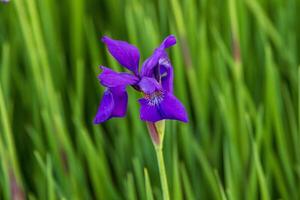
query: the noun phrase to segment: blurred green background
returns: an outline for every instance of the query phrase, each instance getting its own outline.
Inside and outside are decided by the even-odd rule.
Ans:
[[[92,122],[104,89],[98,82],[97,76],[100,72],[98,66],[102,64],[119,71],[124,70],[109,55],[100,39],[104,34],[116,39],[129,41],[138,47],[144,61],[167,34],[174,34],[179,42],[169,52],[175,71],[175,93],[187,108],[190,120],[188,124],[172,121],[167,122],[164,152],[171,199],[221,199],[225,200],[280,199],[293,200],[300,199],[300,136],[299,132],[300,72],[300,39],[299,0],[97,0],[13,0],[6,4],[0,4],[0,199],[50,199],[86,200],[91,199],[117,200],[122,199],[162,199],[160,183],[155,153],[145,125],[139,118],[138,95],[130,88],[127,118],[111,120],[95,127]]]

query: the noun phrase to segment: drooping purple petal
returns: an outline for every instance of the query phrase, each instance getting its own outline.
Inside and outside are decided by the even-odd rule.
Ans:
[[[120,86],[122,87],[118,87],[110,88],[110,89],[113,95],[114,103],[114,108],[112,113],[112,117],[123,117],[125,116],[127,111],[128,95],[125,88],[125,87]]]
[[[101,74],[98,76],[98,80],[99,78],[101,84],[105,86],[110,88],[114,87],[123,86],[132,85],[136,84],[139,80],[139,78],[131,74],[123,72],[119,73],[112,70],[103,66],[99,67],[103,70]]]
[[[106,36],[105,35],[102,39],[102,40],[106,45],[108,49],[111,54],[120,64],[133,72],[137,75],[138,73],[138,68],[140,56],[139,51],[136,47],[124,41],[116,40],[114,40]]]
[[[141,106],[140,109],[140,116],[141,120],[146,121],[152,122],[156,122],[162,120],[163,118],[158,111],[157,107],[155,106],[150,105],[147,99],[142,98],[138,100]]]
[[[113,117],[121,117],[125,116],[127,110],[127,106],[128,96],[125,87],[121,86],[121,87],[108,88],[104,93],[104,94],[99,106],[98,111],[94,119],[94,123],[97,124],[101,123]]]
[[[147,99],[145,98],[139,99],[139,102],[141,106],[140,111],[140,117],[143,121],[156,122],[160,120],[166,119],[184,121],[182,122],[186,122],[188,121],[188,117],[185,109],[181,102],[173,95],[170,93],[166,92],[163,97],[162,101],[158,104],[154,105]]]
[[[167,92],[164,97],[164,99],[160,104],[158,109],[160,114],[163,115],[164,119],[170,119],[177,120],[185,122],[188,122],[188,116],[186,111],[182,103],[172,94]]]
[[[156,92],[154,91],[161,90],[161,87],[159,83],[153,78],[147,77],[143,77],[139,83],[138,84],[139,88],[144,92],[142,93],[149,94]]]
[[[167,36],[158,48],[154,50],[153,54],[143,63],[141,70],[141,75],[144,76],[153,76],[155,66],[156,67],[158,67],[158,63],[160,59],[167,59],[168,57],[167,53],[166,53],[165,49],[170,47],[176,44],[176,40],[175,36],[171,35],[170,35],[168,36]]]
[[[107,89],[104,93],[104,94],[100,103],[100,105],[98,109],[97,113],[94,119],[94,123],[97,124],[101,123],[109,119],[110,118],[114,107],[114,103],[113,96],[110,90]]]

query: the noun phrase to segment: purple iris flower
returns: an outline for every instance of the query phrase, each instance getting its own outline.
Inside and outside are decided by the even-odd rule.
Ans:
[[[140,55],[138,50],[135,46],[123,41],[114,40],[106,36],[101,39],[106,45],[111,55],[123,66],[133,73],[120,72],[116,72],[101,65],[102,72],[98,77],[101,84],[107,88],[105,91],[96,115],[94,119],[95,124],[101,123],[113,117],[122,117],[126,116],[128,97],[125,87],[130,86],[143,94],[143,98],[139,99],[140,107],[140,117],[142,121],[155,122],[166,119],[177,120],[187,122],[188,120],[187,114],[185,109],[181,102],[173,95],[173,68],[170,62],[166,49],[176,44],[176,37],[170,34],[143,64],[139,73],[139,63]]]

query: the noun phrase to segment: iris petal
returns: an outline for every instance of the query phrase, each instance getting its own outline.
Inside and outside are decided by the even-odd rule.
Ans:
[[[164,40],[161,45],[161,47],[166,48],[168,48],[176,44],[176,37],[174,35],[171,35],[167,36]]]
[[[148,100],[143,98],[138,100],[141,106],[140,111],[140,116],[141,120],[145,121],[154,122],[158,121],[163,119],[163,118],[158,111],[158,110],[155,106],[151,106],[148,101]]]
[[[160,90],[162,89],[158,82],[153,78],[147,77],[143,77],[139,83],[138,84],[139,87],[143,93],[148,94],[154,93],[155,91]]]
[[[97,124],[101,123],[109,119],[112,113],[114,106],[114,102],[112,93],[108,90],[107,89],[104,93],[104,94],[100,103],[100,105],[98,109],[97,113],[94,119],[94,123]]]
[[[159,62],[160,69],[161,81],[161,82],[163,89],[169,92],[173,93],[173,78],[174,80],[173,68],[169,60],[170,59],[161,59]]]
[[[105,35],[102,39],[102,40],[106,45],[110,53],[120,64],[136,74],[137,76],[138,72],[138,68],[140,56],[139,51],[136,47],[124,41],[116,40],[114,40],[106,36]]]
[[[111,87],[110,88],[114,87],[123,86],[132,85],[136,84],[139,80],[139,78],[131,74],[123,72],[119,73],[112,70],[103,66],[99,67],[103,70],[102,72],[98,77],[99,79],[101,84],[107,87]]]
[[[158,63],[160,58],[164,58],[168,56],[167,55],[165,51],[163,49],[159,48],[157,49],[156,49],[152,55],[143,63],[141,71],[141,76],[153,76],[153,72],[155,67],[156,67]]]
[[[158,108],[159,112],[160,112],[164,119],[170,119],[177,120],[185,122],[188,122],[188,118],[187,113],[183,105],[174,95],[170,93],[167,93],[164,95],[164,99],[160,104]]]
[[[120,86],[122,87],[118,87],[110,88],[110,89],[113,95],[114,103],[114,108],[112,113],[112,117],[123,117],[125,116],[127,111],[128,95],[125,88],[125,87]]]
[[[141,75],[144,76],[153,76],[153,73],[154,69],[158,64],[160,59],[168,59],[168,56],[165,50],[165,49],[170,47],[176,44],[176,40],[175,36],[171,35],[170,35],[165,38],[165,39],[161,44],[153,53],[143,64],[141,70]]]
[[[126,93],[125,87],[122,86],[120,87],[109,88],[105,91],[96,115],[94,119],[94,123],[97,124],[101,123],[113,117],[123,117],[126,115],[128,98],[127,91]]]
[[[160,120],[166,119],[183,121],[184,122],[188,122],[188,117],[185,109],[181,102],[173,95],[171,93],[167,92],[166,92],[163,97],[163,98],[158,104],[154,105],[150,103],[148,99],[144,98],[138,100],[141,106],[140,111],[140,117],[142,121],[156,122]]]

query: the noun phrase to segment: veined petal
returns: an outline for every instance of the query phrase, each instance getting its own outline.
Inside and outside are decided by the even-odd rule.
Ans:
[[[163,100],[158,107],[159,112],[162,116],[163,114],[164,119],[170,119],[177,120],[185,122],[188,122],[188,116],[186,111],[182,103],[172,94],[168,92],[165,95]]]
[[[142,98],[138,100],[141,106],[140,109],[140,116],[141,120],[145,121],[154,122],[158,121],[163,119],[163,118],[158,111],[158,109],[154,106],[150,105],[147,99]]]
[[[96,115],[94,119],[94,123],[97,124],[101,123],[113,117],[121,117],[125,116],[127,110],[127,106],[128,96],[124,86],[123,88],[122,86],[120,87],[109,88],[105,91]]]
[[[166,92],[163,96],[159,103],[155,104],[152,103],[153,101],[152,102],[145,98],[139,99],[139,102],[141,106],[140,111],[140,118],[145,121],[154,122],[165,119],[176,120],[182,121],[184,122],[188,122],[188,117],[185,109],[181,102],[174,96],[170,93]]]
[[[153,76],[154,70],[154,68],[158,66],[158,63],[160,59],[164,59],[168,58],[168,56],[165,50],[165,49],[170,47],[176,44],[176,40],[175,36],[171,35],[168,35],[161,44],[145,62],[143,63],[141,71],[141,75],[144,76]]]
[[[124,41],[116,40],[114,40],[106,36],[105,35],[102,39],[102,40],[106,45],[110,53],[120,64],[133,72],[137,75],[138,73],[138,68],[140,56],[139,51],[136,47]]]
[[[98,77],[100,81],[101,84],[105,86],[110,88],[114,87],[123,86],[132,85],[136,84],[139,80],[139,78],[131,74],[123,72],[119,73],[112,70],[103,66],[99,67],[103,70],[101,74]]]

